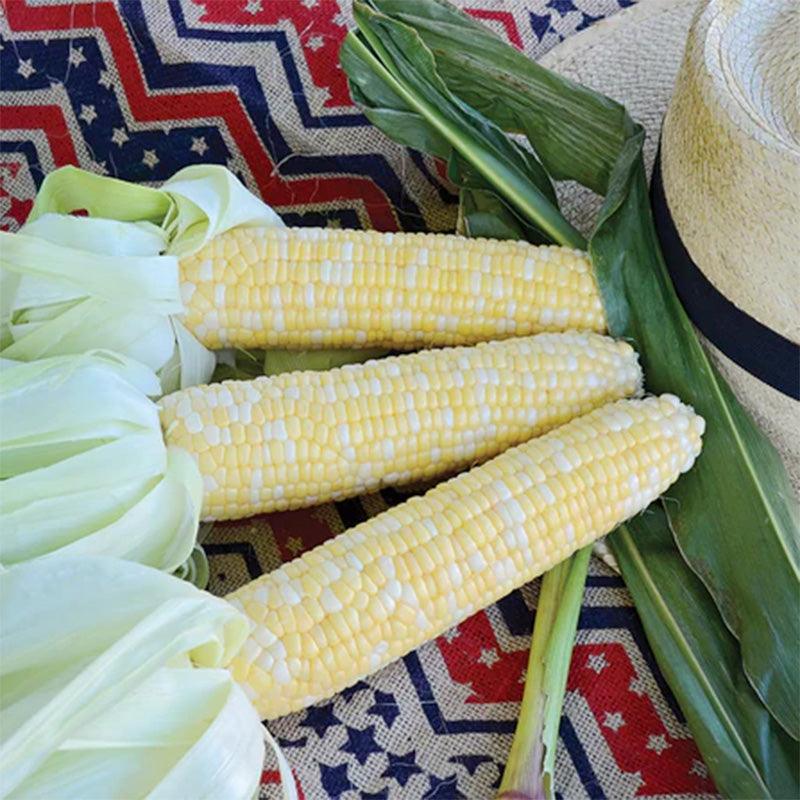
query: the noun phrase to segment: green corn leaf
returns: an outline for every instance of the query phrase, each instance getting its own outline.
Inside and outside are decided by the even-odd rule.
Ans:
[[[389,109],[420,117],[425,124],[411,127],[412,116],[408,116],[402,135],[404,144],[418,144],[422,141],[433,141],[436,155],[449,157],[452,152],[459,161],[450,167],[454,175],[460,171],[495,188],[511,207],[550,240],[579,247],[583,245],[583,238],[559,213],[549,180],[536,159],[506,138],[497,127],[453,96],[438,77],[430,52],[411,29],[374,12],[365,3],[355,2],[354,12],[361,34],[349,34],[339,56],[351,83],[358,89],[357,98],[369,101],[368,109],[376,105],[380,112],[372,117],[376,124],[386,124],[383,103],[391,103]]]
[[[800,735],[800,705],[797,701],[798,662],[800,634],[800,518],[789,480],[777,452],[742,407],[701,346],[671,284],[648,210],[648,195],[641,153],[642,134],[629,139],[612,181],[590,249],[596,265],[612,332],[632,338],[640,352],[648,386],[654,392],[672,391],[691,404],[708,421],[703,454],[690,480],[678,482],[669,495],[675,500],[664,507],[679,551],[713,596],[725,622],[740,641],[745,671],[769,710],[795,739]]]
[[[213,381],[234,380],[248,380],[265,375],[269,376],[300,370],[323,371],[355,363],[361,363],[371,359],[381,358],[388,354],[390,350],[375,348],[327,350],[287,350],[281,349],[259,350],[232,350],[224,351],[219,354],[219,362],[213,376]]]
[[[800,797],[800,747],[778,724],[763,705],[742,672],[738,644],[719,619],[714,603],[700,580],[686,568],[670,536],[662,508],[654,505],[649,511],[619,528],[610,542],[662,672],[675,692],[701,753],[717,755],[706,760],[717,787],[724,796],[746,800],[763,797],[782,798]]]
[[[444,0],[369,0],[374,8],[412,27],[434,55],[437,71],[450,90],[505,131],[527,134],[547,172],[555,179],[573,179],[603,194],[625,136],[621,134],[627,114],[619,104],[589,89],[568,81],[530,61],[526,56],[504,42],[485,26]]]
[[[360,363],[387,355],[390,351],[378,348],[367,348],[363,349],[317,350],[292,351],[288,350],[269,350],[264,353],[263,372],[267,375],[272,375],[299,370],[323,371],[340,367],[350,364]]]
[[[530,231],[523,223],[493,191],[466,188],[461,190],[459,197],[459,213],[457,221],[457,232],[465,236],[489,238],[522,240],[528,238]]]
[[[641,157],[641,130],[618,104],[543,69],[443,0],[372,0],[371,6],[414,28],[434,57],[438,76],[459,99],[485,114],[506,131],[526,132],[538,157],[554,178],[572,178],[607,196],[591,245],[612,334],[632,338],[642,353],[651,391],[675,391],[709,420],[704,453],[692,473],[670,492],[680,501],[667,504],[676,539],[693,568],[707,581],[714,600],[742,643],[745,671],[773,715],[796,734],[798,705],[794,696],[800,602],[797,574],[797,515],[784,471],[772,446],[748,417],[710,363],[671,288],[652,225]],[[705,757],[720,773],[728,768],[728,754],[707,737],[700,742]],[[491,213],[471,202],[462,208],[461,228],[468,231],[470,214],[484,212],[477,222],[492,230]],[[680,683],[685,672],[680,665],[672,671],[675,692],[682,698]],[[675,548],[677,568],[694,577]],[[667,597],[678,591],[676,583],[660,587]],[[504,187],[496,181],[493,189],[507,201]],[[725,632],[718,618],[712,616],[707,622]],[[763,593],[764,586],[776,587],[774,592]]]

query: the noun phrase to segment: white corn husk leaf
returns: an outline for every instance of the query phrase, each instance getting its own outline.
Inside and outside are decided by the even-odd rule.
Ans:
[[[233,173],[219,165],[195,165],[180,170],[163,184],[162,191],[168,194],[175,206],[166,224],[170,237],[169,252],[183,256],[194,252],[216,236],[236,227],[251,227],[256,226],[285,227],[278,214],[243,186]]]
[[[257,713],[225,667],[244,642],[250,629],[247,619],[226,602],[151,568],[118,559],[90,557],[39,560],[0,572],[0,652],[0,710],[4,722],[0,728],[0,798],[163,798],[250,800],[258,790],[264,759],[264,734]],[[293,779],[284,758],[278,758],[287,798],[295,798]]]
[[[108,555],[133,560],[168,571],[179,568],[194,548],[202,497],[202,481],[194,461],[182,450],[165,446],[156,404],[148,398],[160,392],[158,379],[149,368],[115,353],[97,351],[82,355],[60,356],[27,363],[4,360],[0,364],[0,523],[0,565],[6,566],[51,555]]]
[[[277,214],[252,194],[225,167],[197,165],[179,171],[158,190],[66,167],[51,173],[43,183],[27,223],[18,234],[0,233],[0,352],[7,358],[26,360],[83,352],[103,346],[140,361],[160,374],[162,393],[209,381],[216,359],[179,322],[182,306],[178,257],[195,251],[213,237],[236,226],[283,225]],[[88,212],[88,217],[69,216],[78,209]]]

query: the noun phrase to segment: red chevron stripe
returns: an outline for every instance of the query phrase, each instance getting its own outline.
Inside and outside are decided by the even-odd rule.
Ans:
[[[468,703],[494,703],[521,700],[524,686],[520,679],[528,659],[528,650],[504,651],[485,612],[479,612],[458,625],[457,633],[451,632],[435,640],[454,682],[469,685],[474,693],[467,698]]]
[[[45,6],[30,6],[25,2],[6,1],[7,20],[12,30],[29,32],[50,30],[101,29],[110,48],[132,113],[138,121],[188,120],[205,117],[211,107],[223,120],[252,172],[260,194],[274,206],[285,207],[311,202],[320,203],[336,200],[362,200],[372,223],[378,230],[396,230],[397,222],[390,204],[384,193],[371,180],[354,177],[317,177],[286,180],[275,174],[275,169],[236,93],[231,91],[176,92],[160,95],[148,94],[136,55],[116,7],[110,2]]]
[[[235,25],[273,25],[287,21],[291,23],[301,43],[308,71],[316,86],[328,89],[330,97],[324,102],[325,107],[352,106],[345,75],[338,65],[338,51],[348,29],[337,21],[341,14],[338,0],[319,0],[313,5],[303,3],[298,0],[269,0],[263,3],[261,9],[248,12],[244,4],[225,0],[191,0],[204,9],[200,23]]]
[[[639,772],[643,781],[636,793],[637,797],[671,794],[713,794],[714,783],[701,771],[695,771],[696,764],[702,765],[701,757],[692,738],[676,738],[670,734],[659,715],[651,697],[637,683],[637,676],[630,658],[623,645],[618,643],[576,645],[573,652],[567,688],[581,693],[592,711],[617,764],[624,772]]]
[[[78,163],[67,123],[61,108],[55,105],[41,106],[0,106],[0,130],[43,130],[46,136],[55,165],[60,166]]]
[[[515,18],[511,12],[495,11],[484,9],[466,9],[467,13],[477,19],[489,20],[499,22],[505,30],[508,41],[522,51],[523,43]]]

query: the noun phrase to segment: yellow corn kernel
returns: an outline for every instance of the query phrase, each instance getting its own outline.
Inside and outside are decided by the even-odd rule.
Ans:
[[[547,331],[578,330],[605,331],[606,320],[591,264],[585,253],[557,246],[535,246],[525,242],[467,238],[444,234],[388,233],[312,228],[237,228],[220,235],[180,263],[182,294],[187,307],[185,325],[209,348],[234,347],[253,348],[386,347],[401,349],[463,344]]]
[[[670,394],[641,400],[624,400],[599,408],[537,439],[506,451],[486,464],[454,478],[343,533],[291,563],[314,575],[332,593],[340,581],[352,581],[345,573],[349,552],[361,541],[372,555],[361,574],[378,571],[382,579],[352,588],[356,596],[369,595],[363,611],[331,607],[316,627],[333,628],[358,646],[348,648],[346,658],[302,653],[289,665],[281,638],[294,631],[276,632],[277,614],[254,598],[282,580],[285,567],[263,576],[227,598],[250,617],[254,627],[250,642],[267,653],[273,669],[264,671],[256,660],[237,657],[230,668],[265,719],[281,716],[335,693],[403,655],[544,572],[643,509],[691,467],[701,448],[704,420]],[[398,564],[419,553],[420,576],[407,582],[398,578]],[[619,475],[610,483],[597,482],[592,465],[614,462]],[[525,513],[525,499],[549,513]],[[449,551],[437,567],[430,551]],[[426,542],[408,538],[412,532],[426,531]],[[480,496],[485,500],[477,506],[467,505],[464,500]],[[424,583],[430,595],[426,600],[416,587]],[[589,455],[575,458],[579,446],[585,446]],[[442,525],[446,513],[459,522]],[[573,504],[587,496],[591,502]],[[373,645],[376,630],[382,637]],[[341,645],[328,645],[340,653]]]
[[[205,483],[202,514],[205,519],[231,519],[353,496],[385,486],[427,479],[474,464],[612,400],[637,393],[642,383],[636,354],[630,346],[595,333],[573,333],[539,335],[462,347],[426,351],[323,372],[296,372],[244,382],[229,382],[175,392],[161,400],[161,418],[167,444],[184,448],[195,457]],[[326,410],[317,424],[303,424],[309,408]],[[317,448],[319,457],[307,458]],[[221,422],[220,410],[228,416]]]

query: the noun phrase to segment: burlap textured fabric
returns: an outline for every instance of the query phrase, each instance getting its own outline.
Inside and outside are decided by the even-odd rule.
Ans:
[[[2,6],[0,65],[0,215],[4,227],[16,228],[23,220],[42,175],[67,162],[141,183],[158,183],[183,166],[195,163],[225,163],[292,224],[415,230],[452,228],[456,198],[435,162],[396,145],[370,126],[350,103],[336,53],[351,19],[349,0],[76,0],[11,0]],[[490,800],[507,757],[521,696],[537,587],[535,582],[341,695],[270,724],[290,762],[307,800],[459,798]],[[564,798],[713,798],[714,788],[677,706],[655,664],[630,599],[619,578],[594,561],[583,606],[561,728],[556,774],[557,789]],[[213,592],[223,594],[406,496],[395,491],[342,503],[215,526],[208,544]],[[458,4],[534,59],[632,4],[632,0],[471,0]],[[264,797],[279,798],[274,760],[267,758],[262,791]]]

